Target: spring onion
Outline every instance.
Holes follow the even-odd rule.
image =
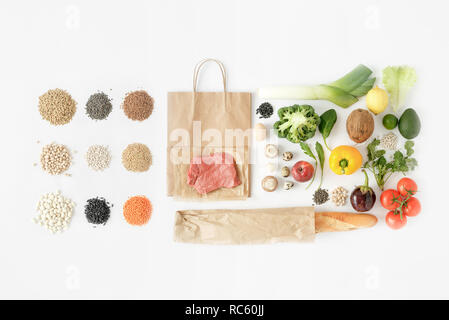
[[[327,100],[341,107],[346,108],[357,102],[359,97],[364,96],[373,86],[376,78],[370,78],[372,71],[364,65],[360,65],[338,80],[329,84],[316,85],[312,86],[299,86],[269,87],[259,89],[259,96],[264,99],[306,100]]]

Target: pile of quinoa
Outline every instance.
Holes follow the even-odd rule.
[[[151,153],[149,149],[146,145],[139,143],[134,143],[127,146],[127,148],[123,151],[122,156],[122,161],[123,165],[128,171],[137,172],[143,172],[148,170],[152,163],[152,157]]]

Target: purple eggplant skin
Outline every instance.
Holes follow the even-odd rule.
[[[376,201],[376,196],[373,190],[362,191],[361,187],[357,187],[359,188],[354,189],[350,196],[350,199],[352,207],[358,212],[364,212],[368,211],[372,209]]]
[[[369,187],[369,183],[368,176],[365,170],[362,170],[365,176],[365,181],[364,185],[360,186],[353,190],[350,196],[350,201],[353,208],[358,212],[364,212],[368,211],[372,209],[376,201],[376,196],[372,188]]]

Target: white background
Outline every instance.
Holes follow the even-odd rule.
[[[445,181],[447,161],[445,126],[447,111],[448,6],[446,1],[243,1],[239,0],[219,1],[2,1],[0,5],[0,58],[1,150],[0,269],[0,298],[287,298],[448,298],[449,239],[447,229],[449,217]],[[420,113],[423,127],[415,148],[420,167],[411,175],[419,184],[423,212],[400,231],[391,231],[384,223],[385,210],[377,204],[373,212],[380,220],[374,229],[336,234],[319,234],[314,244],[285,244],[265,246],[201,246],[176,244],[172,240],[174,212],[179,209],[299,206],[311,204],[312,191],[297,185],[294,190],[264,194],[258,186],[264,173],[265,160],[257,148],[252,198],[245,202],[197,204],[175,202],[165,196],[166,91],[190,90],[193,65],[205,56],[223,60],[228,72],[230,90],[256,92],[258,87],[275,84],[315,84],[335,80],[360,63],[366,64],[379,76],[386,65],[409,64],[416,68],[419,79],[407,102]],[[55,236],[31,222],[40,194],[58,190],[78,204],[70,228],[65,234]],[[70,124],[54,128],[41,119],[37,109],[38,97],[50,88],[66,88],[78,103],[78,111]],[[70,170],[72,177],[52,177],[35,166],[43,145],[53,141],[65,144],[74,152],[74,162]],[[155,111],[147,121],[136,123],[127,119],[120,108],[125,92],[145,88],[155,99]],[[130,174],[121,166],[120,155],[126,145],[134,142],[145,142],[153,152],[154,164],[147,173]],[[145,227],[130,227],[123,219],[121,208],[128,196],[145,194],[154,204],[153,217]],[[104,196],[115,205],[107,226],[94,228],[87,223],[82,210],[86,200],[95,196]],[[94,122],[85,115],[84,107],[89,95],[101,89],[113,98],[113,111],[107,121]],[[112,167],[101,174],[88,169],[83,157],[88,146],[95,143],[109,145],[113,155]],[[363,180],[361,173],[338,179],[326,166],[324,186],[330,190],[340,184],[351,190]],[[344,129],[345,117],[354,107],[347,110],[337,108],[340,116],[329,145],[350,144]],[[202,75],[200,86],[202,90],[221,90],[217,69],[211,64]],[[307,159],[294,144],[282,143],[282,149],[295,151],[295,160]],[[310,102],[320,113],[330,107],[330,102]],[[376,136],[384,133],[379,115],[376,120]],[[398,179],[395,175],[386,187],[393,187]],[[254,93],[253,109],[261,102]],[[318,210],[336,209],[329,203]],[[275,102],[277,108],[291,102]],[[363,99],[357,106],[364,107]]]

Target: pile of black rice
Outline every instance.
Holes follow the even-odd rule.
[[[261,115],[259,117],[260,119],[265,118],[270,118],[273,114],[273,107],[270,103],[266,102],[264,103],[262,103],[256,110],[256,114],[257,114]]]
[[[104,225],[109,220],[112,205],[103,198],[101,197],[95,197],[97,198],[92,198],[88,200],[85,206],[85,214],[88,222],[97,225],[102,224]]]

